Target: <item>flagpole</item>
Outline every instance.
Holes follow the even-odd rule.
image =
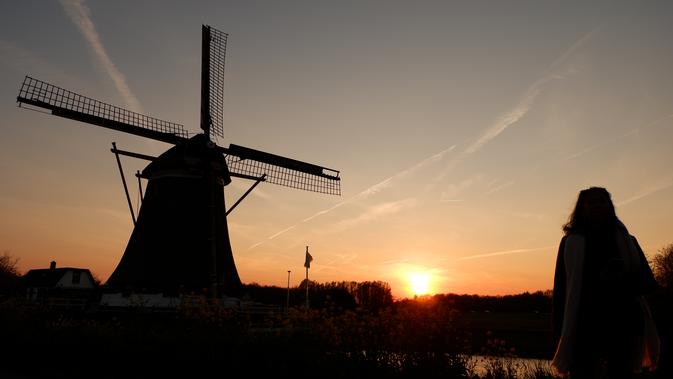
[[[309,283],[308,274],[310,263],[309,261],[309,264],[306,264],[306,308],[307,312],[309,308]],[[308,246],[306,246],[306,252],[307,256],[309,255],[308,250]]]
[[[286,310],[286,314],[289,313],[289,309],[290,293],[290,275],[291,271],[289,270],[286,272],[288,273],[287,286],[287,291]]]

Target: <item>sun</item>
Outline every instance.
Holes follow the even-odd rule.
[[[414,295],[419,296],[427,294],[429,291],[430,276],[427,274],[418,273],[414,273],[409,276],[410,286],[412,291]]]

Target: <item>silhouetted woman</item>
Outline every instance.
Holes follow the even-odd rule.
[[[629,378],[646,367],[655,369],[659,351],[659,340],[646,302],[642,295],[655,289],[656,283],[646,259],[635,237],[631,236],[622,222],[617,218],[610,194],[605,188],[591,187],[580,192],[573,212],[563,228],[565,234],[560,243],[556,265],[553,296],[553,316],[554,330],[558,343],[552,366],[561,375],[570,375],[571,379],[600,378],[603,371],[611,379]]]

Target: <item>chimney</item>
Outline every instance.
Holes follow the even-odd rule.
[[[56,263],[55,261],[51,261],[50,264],[50,270],[54,270],[56,267]]]

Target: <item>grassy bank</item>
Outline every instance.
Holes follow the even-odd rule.
[[[207,305],[184,308],[174,313],[152,314],[141,310],[116,313],[66,313],[38,308],[13,300],[0,303],[0,339],[2,346],[2,365],[0,372],[25,377],[156,377],[160,375],[199,377],[213,372],[215,377],[228,376],[233,372],[249,375],[338,378],[382,377],[395,378],[417,377],[430,378],[551,378],[551,373],[545,364],[526,367],[524,362],[516,359],[534,351],[542,355],[549,347],[548,339],[539,337],[547,333],[548,315],[533,313],[460,312],[443,303],[426,300],[397,302],[389,307],[375,311],[358,308],[349,311],[332,305],[307,312],[295,307],[287,314],[250,314]],[[469,357],[474,354],[490,357],[477,368]],[[666,378],[669,372],[664,370],[656,378]]]

